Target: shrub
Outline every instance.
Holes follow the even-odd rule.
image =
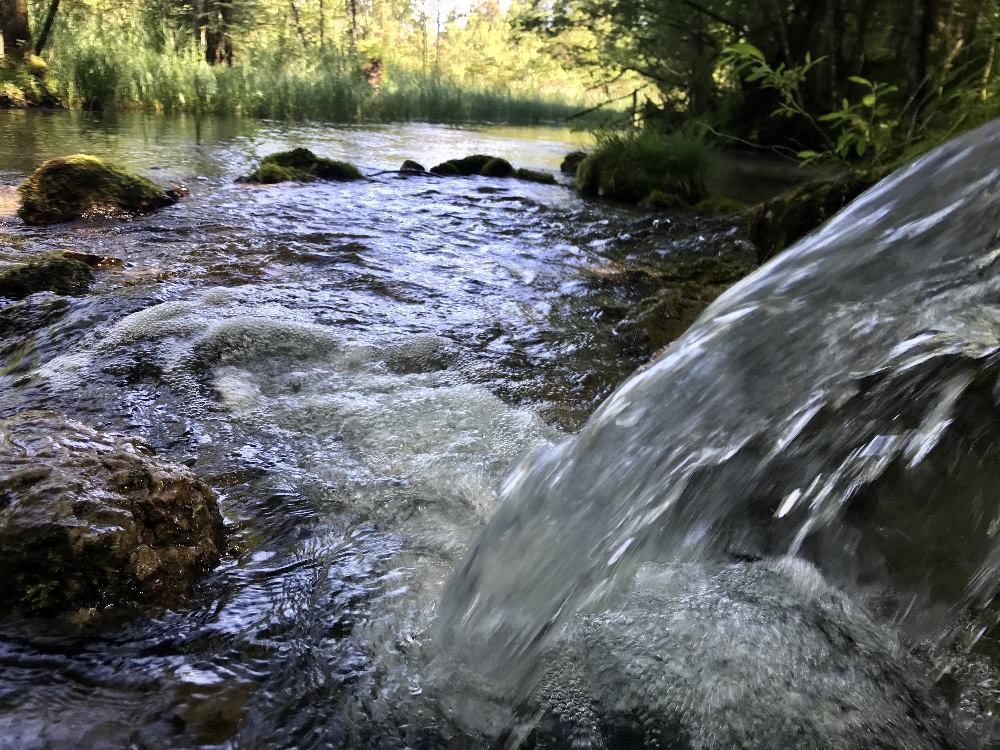
[[[581,162],[577,170],[577,188],[584,195],[597,195],[633,203],[641,201],[654,191],[677,196],[687,204],[694,204],[706,197],[705,176],[712,157],[712,150],[703,140],[680,133],[664,135],[648,129],[639,133],[607,132],[598,134],[598,145],[595,152]]]

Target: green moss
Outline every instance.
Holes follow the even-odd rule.
[[[294,181],[298,180],[296,171],[289,168],[280,166],[272,163],[263,163],[255,173],[256,177],[255,181],[264,184],[274,184],[289,181]]]
[[[587,153],[582,151],[575,151],[566,155],[560,166],[560,171],[569,175],[575,175],[579,164],[587,157]]]
[[[50,255],[29,263],[0,269],[0,296],[15,299],[22,299],[32,294],[42,291],[49,291],[63,295],[75,295],[84,293],[93,281],[93,273],[86,264],[57,255]]]
[[[666,192],[661,190],[654,190],[641,201],[640,205],[646,208],[656,210],[687,209],[691,209],[690,205],[683,199],[675,194]]]
[[[887,175],[892,170],[889,166],[861,172],[853,172],[838,179],[810,183],[758,205],[749,213],[749,235],[758,250],[758,261],[764,262],[817,228],[870,187]]]
[[[305,182],[314,180],[349,181],[363,179],[363,174],[352,164],[317,156],[306,148],[297,148],[289,151],[278,152],[268,155],[262,160],[259,168],[246,177],[242,178],[244,182],[268,184],[289,181],[300,181]]]
[[[24,65],[6,67],[0,66],[0,108],[23,108],[36,106],[51,107],[58,107],[60,104],[55,94],[54,87],[47,79],[47,64],[40,58],[31,54]]]
[[[554,175],[550,173],[522,168],[518,168],[514,173],[514,177],[522,180],[546,184],[554,185],[558,183]]]
[[[493,158],[480,169],[479,174],[483,176],[499,178],[506,178],[514,175],[514,168],[507,160],[500,158]]]
[[[507,176],[514,171],[507,161],[495,156],[483,154],[474,154],[463,158],[449,160],[433,167],[430,171],[441,176],[469,176],[482,174],[488,176]],[[499,162],[489,167],[491,171],[501,172],[505,169],[504,165],[511,170],[506,174],[492,173],[487,175],[484,171],[491,162]]]
[[[695,212],[703,215],[720,216],[726,216],[741,213],[747,209],[747,205],[740,201],[722,196],[716,195],[712,195],[699,202],[693,207]]]
[[[712,155],[711,149],[702,141],[679,133],[666,135],[647,129],[638,134],[614,132],[600,136],[598,150],[581,161],[577,169],[577,189],[582,195],[594,196],[598,195],[630,203],[640,202],[655,191],[676,195],[686,203],[694,204],[706,197],[705,177]]]
[[[19,189],[21,202],[18,214],[25,223],[31,225],[43,225],[75,220],[93,212],[101,212],[126,217],[145,213],[176,202],[177,194],[173,191],[167,191],[149,180],[108,164],[93,156],[78,154],[72,156],[56,158],[43,163]]]

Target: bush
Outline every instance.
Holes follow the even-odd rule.
[[[696,204],[708,195],[704,180],[712,157],[712,150],[703,140],[680,133],[664,135],[652,130],[644,130],[639,133],[605,132],[598,135],[598,145],[595,152],[582,161],[577,170],[577,188],[581,194],[594,196],[598,195],[632,203],[641,201],[655,191],[676,196],[688,204]]]

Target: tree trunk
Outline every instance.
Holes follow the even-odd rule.
[[[35,45],[34,53],[40,57],[48,40],[58,9],[60,0],[51,0],[41,33],[38,38]]]
[[[0,54],[7,59],[21,61],[32,52],[32,44],[26,0],[0,0]]]

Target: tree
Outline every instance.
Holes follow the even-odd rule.
[[[32,52],[32,39],[30,29],[27,4],[26,0],[0,0],[0,56],[7,60],[21,61]]]

